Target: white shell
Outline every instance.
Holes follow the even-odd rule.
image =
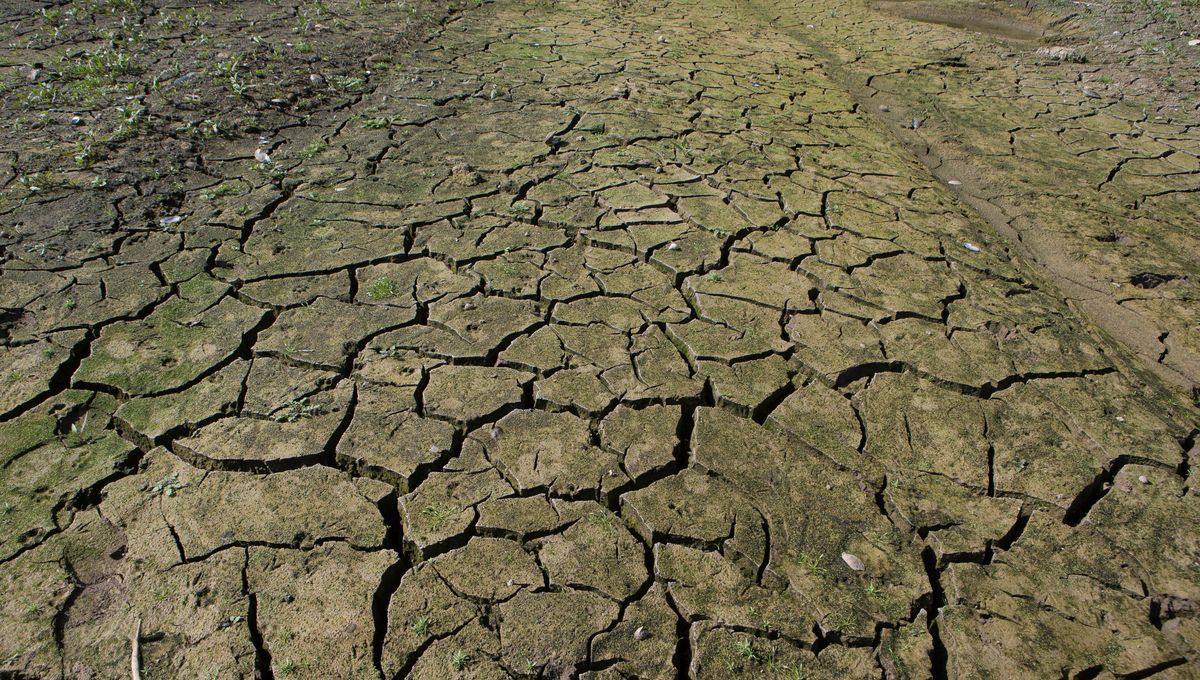
[[[861,559],[850,553],[844,552],[840,554],[843,560],[852,570],[859,571],[864,571],[865,566]]]

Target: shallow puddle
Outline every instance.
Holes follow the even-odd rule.
[[[951,6],[941,3],[904,0],[875,0],[870,4],[874,9],[919,22],[937,24],[970,31],[990,34],[1014,40],[1035,41],[1042,39],[1046,31],[1045,27],[1033,21],[1020,19],[995,12],[979,6]]]

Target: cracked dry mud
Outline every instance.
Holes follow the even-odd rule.
[[[254,140],[215,141],[187,180],[176,224],[123,218],[121,195],[110,220],[75,189],[5,203],[0,329],[6,371],[0,395],[0,678],[125,678],[137,625],[143,678],[1197,678],[1200,619],[1200,501],[1191,481],[1197,434],[1196,240],[1197,126],[1147,114],[1140,102],[1079,94],[1080,64],[1037,64],[1026,25],[1001,22],[1003,39],[913,20],[932,10],[862,4],[709,0],[649,3],[503,0],[454,13],[349,105],[270,134],[270,170],[253,161]]]

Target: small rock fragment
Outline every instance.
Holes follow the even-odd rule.
[[[1148,477],[1144,475],[1138,476],[1138,480],[1141,484],[1145,485],[1150,483],[1150,481]]]
[[[962,182],[958,180],[950,180],[946,183],[951,186],[961,186]]]
[[[910,127],[911,129],[915,130],[920,128],[924,121],[924,119],[920,118],[914,118],[911,120]]]
[[[865,566],[861,559],[850,553],[844,551],[841,555],[844,562],[854,571],[864,571]]]
[[[326,79],[322,75],[314,73],[315,74],[310,74],[309,79],[311,84],[316,87],[324,87],[326,83]]]
[[[164,217],[159,220],[159,224],[163,226],[167,226],[171,225],[176,224],[182,221],[182,216],[176,215]]]
[[[1085,63],[1087,58],[1076,49],[1062,46],[1051,46],[1047,47],[1038,48],[1035,53],[1036,55],[1048,58],[1055,61],[1079,63]]]
[[[264,165],[271,164],[271,158],[262,148],[257,148],[254,153],[254,157],[256,161]]]
[[[639,626],[634,632],[633,636],[636,641],[642,641],[648,638],[649,634],[644,627]]]
[[[971,252],[977,252],[975,253],[982,252],[980,248],[972,243],[968,242],[963,243],[963,247],[967,250]]]
[[[1188,46],[1200,46],[1200,39],[1193,39],[1188,41]]]
[[[83,122],[82,118],[77,115],[71,117],[70,120],[71,125],[75,125],[77,126],[82,124]]]

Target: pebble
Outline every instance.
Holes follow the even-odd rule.
[[[861,559],[855,555],[847,552],[842,552],[841,557],[848,567],[855,571],[864,571],[865,566]]]
[[[271,157],[264,151],[260,148],[257,148],[254,153],[255,160],[264,165],[271,163]]]
[[[969,242],[964,242],[963,247],[968,251],[977,253],[982,251],[979,247]]]
[[[1188,41],[1188,46],[1200,46],[1200,39],[1193,39]]]
[[[1138,480],[1141,484],[1145,485],[1150,483],[1150,481],[1148,477],[1144,475],[1138,476]]]
[[[890,107],[886,105],[880,105],[878,110],[885,113],[890,111]]]
[[[1040,56],[1045,56],[1055,60],[1065,60],[1076,55],[1077,51],[1072,48],[1060,46],[1051,46],[1038,48],[1035,53]]]
[[[648,638],[649,634],[644,627],[639,626],[634,632],[633,636],[636,641],[642,641]]]
[[[82,125],[83,121],[81,117],[76,115],[71,117],[70,120],[71,125]]]
[[[326,82],[325,78],[322,75],[313,73],[309,77],[310,82],[313,86],[320,87],[325,86]]]
[[[182,221],[182,216],[175,215],[173,216],[164,217],[159,220],[159,225],[166,226],[176,224]]]
[[[962,182],[958,180],[950,180],[946,183],[951,186],[961,186]]]
[[[912,118],[910,125],[911,129],[915,130],[920,128],[924,121],[923,119],[919,118]]]
[[[670,242],[667,247],[668,252],[669,251],[674,251],[679,250],[680,246],[675,242]]]
[[[1082,92],[1084,96],[1089,98],[1098,99],[1102,96],[1095,91],[1088,88],[1083,88]]]

